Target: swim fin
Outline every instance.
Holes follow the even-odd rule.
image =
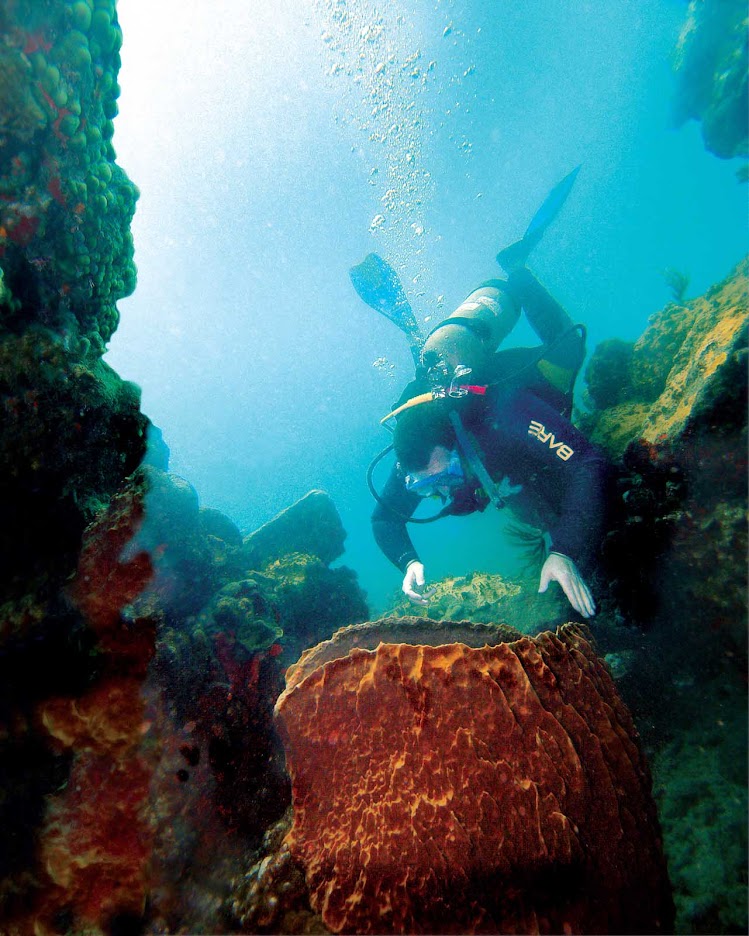
[[[360,298],[368,305],[389,319],[408,336],[413,352],[415,347],[419,353],[424,340],[413,312],[397,273],[388,263],[375,253],[370,253],[361,263],[351,268],[349,274],[353,285]]]
[[[496,258],[499,264],[508,272],[518,267],[524,266],[529,255],[541,240],[546,230],[560,211],[571,190],[581,166],[579,164],[552,189],[534,215],[522,239],[513,243],[499,252]]]

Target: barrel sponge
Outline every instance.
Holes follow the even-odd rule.
[[[304,866],[313,906],[332,932],[384,933],[507,932],[666,932],[673,924],[673,908],[649,774],[631,718],[585,632],[574,625],[493,645],[423,644],[425,629],[445,624],[405,620],[398,626],[416,628],[420,644],[376,642],[351,647],[341,658],[311,651],[287,672],[287,687],[275,707],[293,786],[294,823],[286,839],[294,858]]]

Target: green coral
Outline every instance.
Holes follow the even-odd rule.
[[[267,597],[269,589],[261,578],[252,577],[241,581],[229,583],[218,592],[198,619],[198,629],[210,635],[217,633],[228,634],[249,653],[268,648],[284,634],[278,623],[278,612],[274,604]]]
[[[38,105],[32,93],[31,86],[32,69],[30,63],[20,50],[11,48],[0,52],[0,154],[14,140],[26,143],[33,139],[35,133],[46,125],[47,117],[42,107]]]
[[[0,183],[6,212],[0,231],[0,250],[8,284],[21,305],[12,314],[6,309],[0,320],[13,331],[40,317],[46,326],[63,330],[71,315],[95,352],[101,354],[118,323],[117,301],[134,291],[136,275],[130,226],[139,192],[116,162],[111,140],[120,87],[117,82],[122,37],[113,0],[79,0],[73,3],[51,0],[43,5],[20,2],[5,10],[2,23],[6,42],[0,45]]]
[[[297,552],[289,554],[266,565],[263,570],[263,577],[273,585],[274,601],[278,608],[284,632],[283,644],[289,659],[294,659],[305,649],[331,636],[334,631],[343,626],[366,620],[369,614],[364,595],[359,586],[354,572],[346,567],[330,569],[319,557]]]

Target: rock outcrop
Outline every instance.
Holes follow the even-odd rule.
[[[332,932],[382,933],[511,932],[669,932],[673,910],[648,770],[629,714],[584,632],[571,624],[533,639],[522,637],[488,645],[486,629],[414,619],[391,619],[344,630],[336,639],[310,651],[287,673],[287,688],[275,705],[292,781],[294,821],[286,840],[291,854],[304,867],[313,905]],[[450,631],[477,644],[443,643]]]
[[[620,603],[637,619],[651,624],[657,616],[678,622],[682,640],[703,642],[718,629],[740,654],[746,652],[745,614],[747,533],[745,519],[747,486],[747,325],[749,318],[749,260],[744,260],[728,278],[698,298],[684,304],[671,304],[652,318],[649,326],[631,350],[617,395],[613,400],[602,377],[612,352],[621,363],[622,349],[604,343],[594,354],[586,374],[590,398],[597,406],[582,422],[593,441],[606,450],[621,469],[613,527],[605,547]]]
[[[723,159],[749,155],[749,97],[747,91],[749,60],[747,49],[749,21],[745,4],[739,0],[724,0],[714,3],[691,0],[686,20],[677,44],[674,66],[678,82],[675,104],[675,118],[677,125],[689,119],[700,119],[706,148]]]
[[[631,654],[618,685],[638,717],[638,727],[657,751],[654,762],[659,774],[658,800],[675,893],[678,932],[728,932],[746,929],[745,877],[746,859],[746,802],[747,520],[747,324],[749,309],[749,261],[745,260],[723,281],[693,301],[672,303],[652,318],[649,327],[633,346],[611,341],[595,350],[586,375],[592,411],[583,419],[590,436],[611,455],[618,473],[611,527],[604,545],[606,570],[599,583],[605,611],[638,628],[641,637],[631,642]],[[613,633],[599,614],[596,632]],[[620,378],[614,392],[609,376],[615,370]],[[731,842],[730,847],[715,848],[715,841]]]

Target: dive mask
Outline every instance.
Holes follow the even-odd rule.
[[[458,452],[453,449],[448,467],[441,472],[418,479],[409,474],[404,478],[407,491],[417,493],[420,497],[441,496],[440,488],[458,488],[465,482],[465,476]]]

